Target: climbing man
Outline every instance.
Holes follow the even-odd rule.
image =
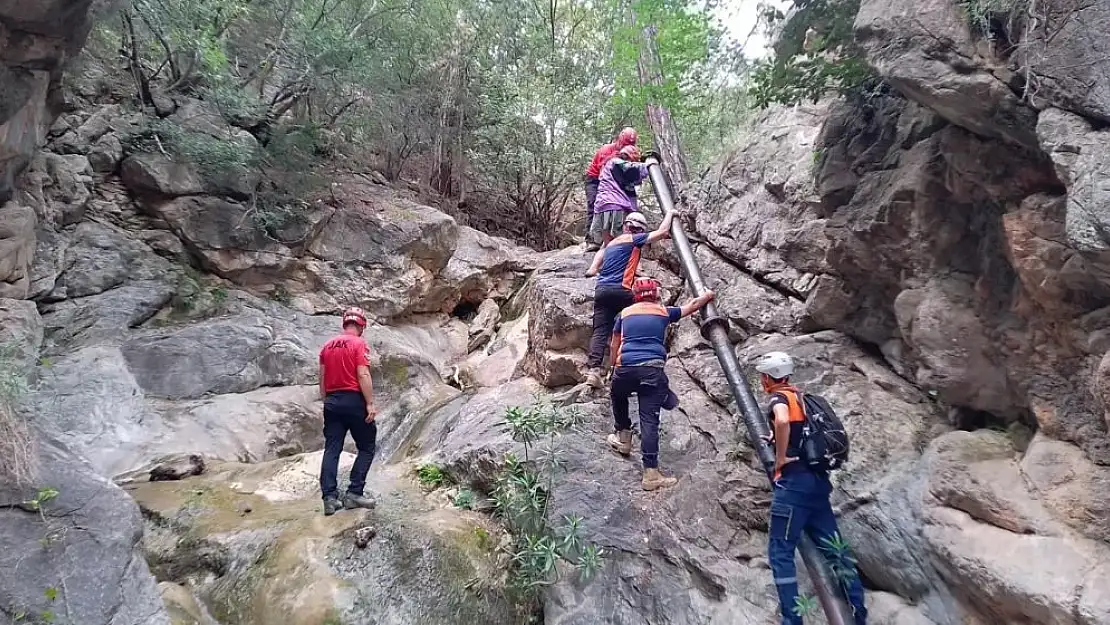
[[[634,304],[620,312],[614,325],[610,347],[615,368],[610,393],[616,431],[607,438],[609,445],[622,456],[630,455],[632,434],[629,413],[629,397],[635,393],[638,399],[643,470],[642,487],[646,492],[677,484],[677,478],[664,476],[658,469],[659,429],[660,410],[677,408],[677,397],[671,392],[664,368],[667,357],[665,338],[667,326],[698,311],[715,298],[714,292],[708,291],[680,307],[666,307],[660,304],[660,282],[649,278],[640,278],[633,283]]]
[[[634,303],[632,288],[643,247],[656,241],[669,237],[674,214],[667,213],[657,229],[647,234],[647,221],[643,213],[633,212],[624,219],[622,234],[597,251],[591,265],[585,274],[588,278],[598,274],[594,295],[593,332],[589,347],[587,384],[600,389],[604,377],[602,368],[614,321],[620,311]]]
[[[367,476],[375,455],[377,430],[375,420],[377,413],[374,405],[368,346],[362,337],[367,321],[364,311],[356,306],[346,310],[342,317],[342,334],[328,341],[321,350],[319,358],[320,395],[324,402],[324,418],[323,431],[325,442],[320,475],[320,484],[323,497],[324,514],[330,516],[341,508],[374,508],[375,500],[363,495]],[[353,437],[358,453],[350,473],[350,483],[345,494],[339,498],[337,479],[339,461],[348,431]]]
[[[604,166],[612,158],[624,147],[630,145],[636,145],[638,139],[636,130],[631,127],[625,127],[620,131],[615,142],[606,144],[597,150],[585,173],[585,188],[587,207],[587,214],[585,228],[586,236],[588,243],[591,235],[591,224],[595,202],[598,192],[600,175]],[[588,247],[596,249],[593,245]]]
[[[784,352],[771,352],[761,357],[754,366],[760,374],[763,390],[770,395],[767,417],[773,425],[770,441],[775,452],[768,555],[780,601],[783,625],[803,625],[803,620],[799,602],[795,560],[795,552],[804,531],[811,538],[836,572],[852,608],[856,625],[865,625],[867,613],[864,601],[864,591],[852,555],[841,538],[830,500],[832,489],[828,472],[812,468],[811,463],[799,461],[803,456],[803,435],[807,417],[802,394],[789,382],[795,366],[792,358]]]

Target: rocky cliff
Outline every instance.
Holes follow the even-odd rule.
[[[606,451],[607,402],[571,386],[581,381],[592,289],[581,248],[538,254],[461,225],[414,194],[363,176],[343,176],[294,224],[279,229],[260,223],[236,173],[196,167],[140,140],[152,115],[219,142],[252,141],[199,100],[161,97],[156,112],[88,102],[55,120],[58,69],[84,37],[86,4],[71,2],[35,17],[0,3],[1,59],[32,88],[4,120],[5,179],[20,181],[0,211],[0,353],[8,396],[34,433],[35,477],[0,487],[0,622],[211,625],[514,622],[520,617],[505,582],[507,536],[485,505],[454,506],[463,490],[485,500],[508,452],[524,453],[502,425],[507,409],[544,403],[576,411],[581,424],[555,437],[564,461],[550,492],[551,517],[581,516],[584,537],[607,551],[602,568],[587,581],[567,570],[544,595],[542,621],[550,624],[773,623],[777,605],[765,554],[769,491],[735,419],[727,384],[693,321],[678,325],[667,370],[681,406],[663,416],[662,462],[681,479],[670,492],[642,493],[637,466]],[[1110,19],[1106,4],[1039,0],[1024,20],[994,14],[984,32],[955,0],[863,1],[855,37],[890,87],[869,97],[770,111],[689,194],[696,251],[745,364],[771,348],[790,351],[800,361],[799,383],[828,397],[853,435],[853,463],[836,477],[836,499],[879,625],[1110,625],[1107,398],[1110,292],[1105,184],[1110,63],[1098,36]],[[336,310],[349,303],[363,304],[377,319],[369,331],[380,406],[380,448],[370,487],[382,497],[376,511],[319,516],[314,483],[321,441],[314,375],[316,350],[337,328]],[[683,295],[681,277],[648,260],[641,270],[662,279],[671,299]],[[439,477],[422,486],[412,474],[416,466],[434,467]]]

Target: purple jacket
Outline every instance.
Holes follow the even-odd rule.
[[[619,210],[629,212],[637,210],[637,200],[636,187],[648,174],[647,165],[628,161],[618,157],[614,157],[605,164],[600,175],[598,191],[594,207],[594,212],[599,213]]]

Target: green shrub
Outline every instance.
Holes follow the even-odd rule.
[[[582,517],[566,516],[558,523],[552,523],[549,515],[555,475],[564,468],[558,441],[561,431],[582,425],[583,417],[576,409],[561,410],[549,405],[540,404],[527,408],[511,408],[506,412],[505,424],[513,439],[524,443],[525,459],[521,460],[512,454],[506,456],[504,466],[496,481],[493,496],[495,509],[513,537],[512,569],[510,577],[510,589],[523,613],[536,614],[542,589],[558,580],[558,562],[564,561],[576,568],[582,581],[590,579],[602,564],[604,551],[595,545],[585,543],[581,537]],[[546,444],[537,452],[534,447],[541,442]]]
[[[438,466],[430,463],[426,463],[419,466],[416,471],[416,475],[419,482],[426,487],[434,488],[438,488],[450,483],[450,480],[446,473]]]

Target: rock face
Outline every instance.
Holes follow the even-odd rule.
[[[170,623],[139,545],[142,534],[142,519],[135,503],[120,489],[56,442],[42,438],[38,445],[38,483],[59,485],[52,491],[0,485],[0,561],[3,565],[0,575],[4,591],[0,593],[0,610],[5,616],[5,622],[51,622],[72,625],[166,625]]]
[[[250,197],[261,182],[244,170],[207,171],[128,141],[148,120],[113,103],[67,113],[51,128],[48,150],[33,154],[53,121],[58,69],[83,36],[86,2],[10,7],[0,2],[0,76],[8,87],[0,116],[0,340],[2,363],[30,387],[2,407],[32,427],[39,473],[31,487],[0,486],[0,622],[35,620],[87,624],[259,625],[273,623],[510,623],[521,618],[504,583],[513,558],[496,517],[454,507],[443,489],[425,493],[411,476],[413,465],[431,463],[485,506],[508,453],[527,454],[504,427],[507,410],[535,406],[578,412],[580,424],[550,437],[564,461],[550,483],[550,515],[581,516],[583,538],[606,549],[605,563],[589,582],[564,569],[539,606],[548,625],[682,623],[763,625],[777,619],[777,600],[766,558],[769,487],[737,425],[729,387],[693,319],[674,327],[666,373],[681,403],[662,417],[661,464],[681,480],[674,489],[644,494],[637,460],[612,455],[604,441],[613,417],[606,396],[567,386],[581,382],[595,284],[583,276],[590,255],[575,247],[542,256],[462,225],[412,194],[354,174],[335,181],[327,195],[306,198],[299,218],[277,225],[259,217]],[[852,436],[852,462],[833,477],[842,533],[856,551],[874,623],[881,625],[1110,625],[1110,505],[1110,218],[1106,210],[1108,94],[1104,3],[1043,0],[1022,17],[988,14],[989,39],[956,0],[863,0],[854,27],[858,43],[887,86],[866,100],[838,100],[766,112],[745,139],[687,193],[696,254],[746,370],[761,353],[784,349],[798,361],[795,383],[830,400]],[[335,312],[357,303],[376,318],[367,330],[378,406],[379,445],[370,487],[379,497],[378,509],[321,516],[316,483],[322,443],[316,354],[338,330]],[[190,132],[257,150],[258,141],[199,100],[159,98],[158,115]],[[663,281],[668,303],[688,295],[663,242],[640,270]],[[124,483],[136,506],[107,477]]]
[[[12,197],[14,180],[42,143],[59,110],[61,102],[61,78],[64,65],[80,51],[91,26],[89,15],[92,0],[50,0],[33,4],[6,2],[0,7],[0,18],[4,25],[4,38],[0,48],[0,80],[5,86],[4,95],[0,103],[0,205]]]

